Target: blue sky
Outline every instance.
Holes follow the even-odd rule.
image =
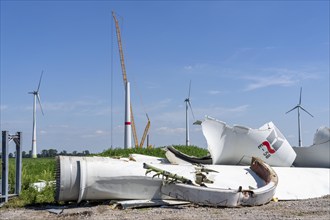
[[[124,103],[124,89],[114,25],[111,12],[115,11],[121,26],[123,46],[128,79],[131,83],[132,103],[139,140],[147,122],[145,114],[149,115],[151,123],[150,132],[150,145],[161,146],[185,143],[185,99],[188,94],[189,81],[191,80],[191,102],[196,120],[208,115],[223,121],[230,125],[238,124],[256,128],[272,120],[292,145],[297,145],[297,111],[284,114],[298,103],[300,86],[303,88],[302,104],[314,117],[301,113],[303,145],[311,145],[316,129],[323,125],[329,126],[329,1],[160,1],[154,2],[146,1],[1,1],[1,130],[22,131],[24,136],[23,150],[30,151],[31,145],[33,96],[27,93],[36,89],[41,71],[45,70],[40,91],[44,117],[38,109],[37,122],[37,150],[52,148],[59,150],[100,152],[111,147],[123,147]],[[191,144],[206,148],[206,142],[200,127],[191,125],[190,136]]]

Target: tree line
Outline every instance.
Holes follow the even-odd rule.
[[[49,150],[43,149],[40,154],[39,152],[37,155],[38,158],[46,158],[53,157],[61,155],[66,156],[85,156],[90,155],[90,152],[87,150],[85,150],[81,152],[76,151],[68,152],[65,150],[59,152],[55,149],[47,149]],[[31,156],[32,151],[30,150],[29,152],[23,151],[22,152],[22,158],[30,158]],[[9,153],[9,158],[15,158],[16,156],[16,152],[12,153]],[[0,153],[0,157],[2,156]]]

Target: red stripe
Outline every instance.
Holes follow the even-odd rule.
[[[125,125],[131,125],[131,122],[125,122]]]

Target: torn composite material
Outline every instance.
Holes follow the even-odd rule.
[[[272,122],[267,123],[258,129],[253,129],[243,126],[237,126],[230,127],[224,122],[214,119],[210,117],[206,117],[204,121],[200,122],[205,137],[208,144],[208,149],[211,155],[213,164],[223,164],[236,165],[234,164],[246,165],[252,156],[259,157],[272,166],[290,167],[292,165],[296,167],[307,167],[330,168],[330,128],[323,126],[316,131],[312,145],[307,147],[292,147],[288,142],[284,136]],[[183,163],[188,160],[191,161],[195,160],[205,164],[209,163],[203,158],[186,158],[178,152],[174,152],[178,158],[181,158]]]
[[[202,187],[191,184],[173,183],[168,184],[164,184],[161,189],[161,192],[167,195],[181,200],[185,200],[197,204],[217,207],[221,206],[226,207],[247,206],[251,206],[262,205],[270,202],[274,195],[276,187],[278,182],[278,178],[274,170],[268,165],[261,160],[253,157],[251,164],[250,171],[247,170],[247,172],[253,172],[261,178],[263,182],[263,185],[257,188],[243,189],[241,185],[239,188],[234,189],[230,189],[218,188],[213,185],[214,181],[208,179],[207,183],[203,183],[203,185],[208,187]]]
[[[330,194],[330,168],[316,168],[294,167],[272,167],[275,171],[279,179],[274,198],[275,197],[281,200],[294,200],[316,198]],[[241,183],[245,180],[238,178],[243,176],[241,175],[232,175],[243,170],[245,166],[212,165],[211,165],[204,165],[204,168],[219,171],[219,173],[213,174],[208,178],[215,179],[214,183],[215,187],[226,187],[233,186],[236,184]],[[177,156],[181,154],[174,154],[173,151],[167,151],[166,154],[167,159],[173,164],[183,164],[187,165],[192,163]],[[254,187],[250,180],[245,187]]]
[[[163,171],[160,175],[155,177],[150,173],[146,174],[146,170],[143,167],[143,163],[139,162],[97,157],[72,157],[58,156],[57,161],[56,184],[56,201],[77,201],[78,203],[83,200],[123,199],[146,199],[151,200],[178,199],[171,196],[164,195],[169,193],[164,177],[164,173],[172,173],[176,176],[183,176],[195,183],[196,177],[196,172],[202,172],[200,167],[189,165],[182,165],[160,164],[158,159],[155,159],[156,163],[152,165]],[[269,202],[273,196],[269,194],[270,187],[273,192],[277,184],[270,186],[263,176],[259,177],[251,168],[242,166],[240,170],[236,169],[236,173],[230,170],[231,183],[215,176],[215,172],[204,171],[205,178],[210,180],[214,183],[205,183],[204,186],[194,186],[178,184],[170,184],[173,190],[180,188],[192,191],[199,191],[199,195],[206,194],[200,197],[201,201],[191,200],[188,201],[206,205],[204,201],[207,197],[205,196],[209,190],[213,191],[220,195],[226,196],[234,202],[230,203],[214,203],[212,202],[207,205],[218,206],[231,206],[260,204],[266,201]],[[258,195],[260,191],[265,195],[254,201],[254,195]],[[222,172],[221,167],[214,167]],[[241,203],[243,200],[251,203]],[[223,167],[223,171],[230,171]],[[235,180],[235,174],[239,175]]]
[[[236,165],[248,165],[252,156],[257,157],[263,160],[268,164],[272,166],[276,166],[287,167],[291,166],[295,159],[296,154],[286,139],[283,135],[272,122],[267,123],[258,129],[254,129],[238,125],[231,127],[227,125],[223,122],[207,116],[201,124],[203,133],[208,145],[208,149],[211,155],[213,164]]]
[[[185,205],[191,203],[189,202],[177,200],[119,200],[121,201],[116,201],[114,202],[112,207],[114,208],[123,209],[142,208],[153,207],[157,207],[161,206],[163,207],[179,205]]]
[[[307,147],[293,147],[297,155],[293,165],[299,167],[319,167],[330,168],[330,128],[328,127],[323,126],[318,129],[317,130],[314,136],[313,144],[311,146]]]

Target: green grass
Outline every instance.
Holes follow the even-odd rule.
[[[157,148],[141,148],[121,149],[117,149],[119,148],[113,149],[109,149],[99,154],[99,156],[116,157],[127,157],[131,154],[140,154],[158,157],[165,158],[165,150],[161,149],[163,148],[161,147]],[[183,153],[193,156],[198,157],[206,156],[209,152],[205,149],[200,148],[196,146],[189,146],[177,145],[173,145],[173,147],[177,149]]]
[[[40,158],[36,159],[28,158],[22,158],[22,190],[20,196],[15,198],[10,199],[8,203],[5,204],[5,207],[21,207],[30,205],[47,204],[56,204],[54,197],[55,193],[55,189],[53,185],[49,185],[45,187],[45,189],[40,192],[30,185],[40,180],[49,181],[55,181],[55,168],[56,162],[54,158]],[[94,156],[119,157],[127,157],[131,154],[140,154],[158,157],[165,158],[165,151],[161,148],[145,148],[139,149],[134,148],[130,149],[110,149],[103,152]],[[172,147],[174,147],[185,154],[197,157],[201,157],[207,155],[208,151],[205,149],[199,148],[195,146],[180,146],[177,145]],[[15,159],[9,159],[9,177],[10,193],[14,193],[15,181]],[[1,163],[0,166],[1,169]]]
[[[185,154],[192,156],[199,157],[207,156],[209,152],[208,151],[207,149],[196,147],[198,146],[190,146],[176,145],[177,146],[172,146],[176,149],[180,151]]]
[[[117,148],[113,149],[109,149],[99,154],[98,156],[111,157],[127,157],[131,154],[140,154],[164,158],[165,156],[165,151],[160,148],[140,148],[122,149]]]
[[[54,188],[52,185],[48,185],[42,192],[38,192],[31,184],[37,182],[41,180],[47,181],[51,181],[55,180],[55,158],[40,158],[36,159],[28,158],[22,158],[22,179],[21,192],[20,196],[9,200],[9,202],[5,205],[8,207],[21,207],[26,205],[42,203],[54,203]],[[8,182],[10,186],[9,194],[14,193],[15,181],[15,159],[9,159],[9,178]]]

